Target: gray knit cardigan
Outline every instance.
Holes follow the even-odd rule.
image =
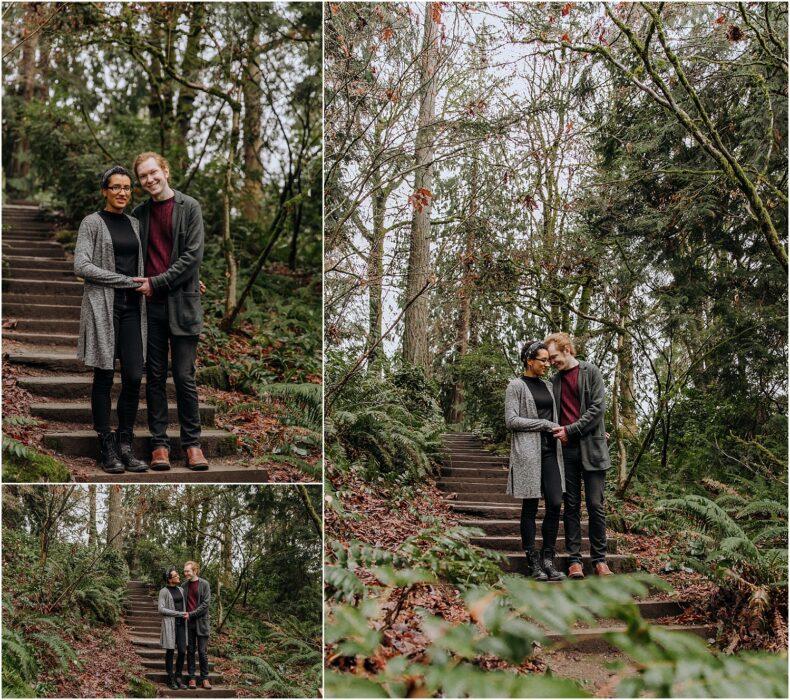
[[[183,616],[185,609],[185,602],[186,598],[182,598],[182,603],[184,610],[179,611],[175,609],[175,605],[173,597],[167,587],[163,587],[159,592],[158,603],[158,610],[162,617],[160,639],[160,646],[164,649],[176,649],[176,632],[175,634],[176,617]]]
[[[508,430],[512,431],[509,474],[507,488],[507,494],[520,499],[541,497],[541,432],[547,432],[558,427],[558,414],[556,402],[553,407],[553,422],[539,418],[536,406],[531,392],[522,379],[518,378],[510,381],[506,390],[505,405],[505,423]],[[557,460],[559,465],[563,494],[565,491],[565,482],[561,443],[557,441]],[[550,385],[545,382],[549,394],[553,396]]]
[[[132,278],[116,272],[113,244],[110,232],[99,213],[92,213],[83,219],[80,225],[74,255],[74,273],[84,279],[84,286],[80,320],[77,357],[88,366],[103,369],[113,369],[115,357],[115,336],[113,320],[114,288],[135,288],[139,286]],[[144,277],[144,260],[140,243],[139,222],[135,219],[127,216],[138,240],[138,277]],[[145,358],[147,338],[146,305],[144,296],[141,300],[141,328],[143,357]]]

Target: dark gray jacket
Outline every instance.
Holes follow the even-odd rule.
[[[189,613],[189,617],[188,624],[194,620],[196,624],[197,635],[208,637],[210,633],[210,617],[209,609],[211,598],[210,584],[204,578],[198,578],[198,605],[196,609]],[[185,581],[182,585],[184,600],[188,601],[189,585],[189,581]]]
[[[591,471],[609,470],[611,463],[605,432],[604,419],[606,409],[605,400],[605,386],[599,369],[594,365],[585,361],[579,361],[579,372],[578,385],[580,405],[580,419],[565,428],[569,436],[579,438],[582,463],[585,469]],[[561,405],[561,394],[562,388],[561,375],[558,371],[552,379],[553,392],[558,410]]]
[[[199,276],[199,268],[204,254],[204,229],[201,207],[194,198],[174,190],[173,225],[173,247],[169,268],[163,273],[150,279],[151,285],[155,291],[168,290],[168,312],[171,334],[185,336],[198,335],[202,330],[203,313],[200,299]],[[150,199],[135,208],[131,214],[140,221],[140,234],[143,256],[147,256],[151,202]]]

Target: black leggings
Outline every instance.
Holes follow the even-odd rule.
[[[543,554],[550,556],[554,555],[559,527],[560,515],[563,496],[561,477],[555,449],[553,447],[548,450],[544,449],[541,453],[541,472],[542,490],[545,506],[545,513],[542,524]],[[522,499],[520,527],[523,550],[534,550],[536,535],[536,517],[540,498]]]
[[[176,621],[176,635],[177,655],[174,669],[173,662],[176,649],[166,649],[165,666],[166,664],[166,672],[168,676],[175,675],[180,677],[183,673],[184,664],[186,653],[186,632],[184,623],[180,624]]]
[[[167,649],[165,658],[166,672],[168,676],[175,675],[180,677],[183,673],[185,654],[185,650],[179,648],[178,649],[174,668],[174,658],[176,650],[172,649]]]
[[[125,302],[123,297],[116,296],[113,315],[115,338],[115,357],[120,360],[121,378],[121,391],[117,401],[118,429],[119,433],[132,433],[136,421],[143,370],[143,355],[140,310],[140,303],[131,298],[131,303]],[[115,373],[114,369],[109,370],[94,368],[94,374],[91,395],[91,404],[94,428],[98,434],[110,433],[111,403],[111,392]]]

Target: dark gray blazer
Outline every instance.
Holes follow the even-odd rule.
[[[163,273],[150,279],[151,285],[155,291],[168,290],[168,313],[170,329],[173,335],[187,336],[198,335],[202,330],[203,313],[200,299],[199,276],[199,268],[204,254],[204,229],[201,207],[194,198],[174,190],[173,227],[173,247],[169,268]],[[140,221],[140,234],[143,256],[147,257],[151,200],[149,199],[133,209],[132,215]]]
[[[208,637],[210,633],[210,622],[209,609],[211,598],[210,584],[204,578],[198,578],[198,605],[196,609],[189,613],[189,624],[195,619],[197,635]],[[189,585],[189,581],[185,581],[182,585],[184,600],[188,600]]]
[[[591,471],[608,470],[611,466],[610,456],[605,433],[604,418],[606,409],[604,383],[599,369],[594,365],[585,361],[579,361],[579,374],[578,385],[580,405],[580,419],[565,428],[569,436],[579,438],[582,463],[585,469]],[[558,371],[552,379],[553,393],[558,410],[561,405],[561,394],[562,388],[561,375]]]

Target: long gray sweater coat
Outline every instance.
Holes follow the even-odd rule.
[[[176,618],[183,615],[185,608],[185,599],[183,599],[184,610],[179,611],[175,609],[175,605],[173,597],[167,587],[163,587],[159,592],[158,605],[159,612],[162,616],[160,640],[160,644],[163,649],[176,649],[176,635],[175,630]]]
[[[512,431],[507,494],[520,499],[541,498],[541,432],[548,432],[559,426],[557,404],[553,406],[553,422],[539,418],[535,402],[529,389],[520,377],[510,381],[506,390],[505,403],[505,422],[507,429]],[[556,448],[563,494],[565,490],[564,468],[561,443],[557,441]],[[553,396],[550,385],[544,380],[549,394]]]
[[[110,232],[100,215],[94,212],[83,219],[80,225],[74,255],[74,273],[84,279],[84,286],[80,320],[77,357],[88,366],[108,370],[114,368],[115,352],[115,336],[113,320],[114,292],[115,288],[135,288],[139,286],[132,278],[116,272],[114,250]],[[144,259],[140,242],[139,221],[127,216],[138,240],[138,277],[144,277]],[[143,358],[145,359],[147,340],[146,306],[144,297],[141,293],[141,327]]]

